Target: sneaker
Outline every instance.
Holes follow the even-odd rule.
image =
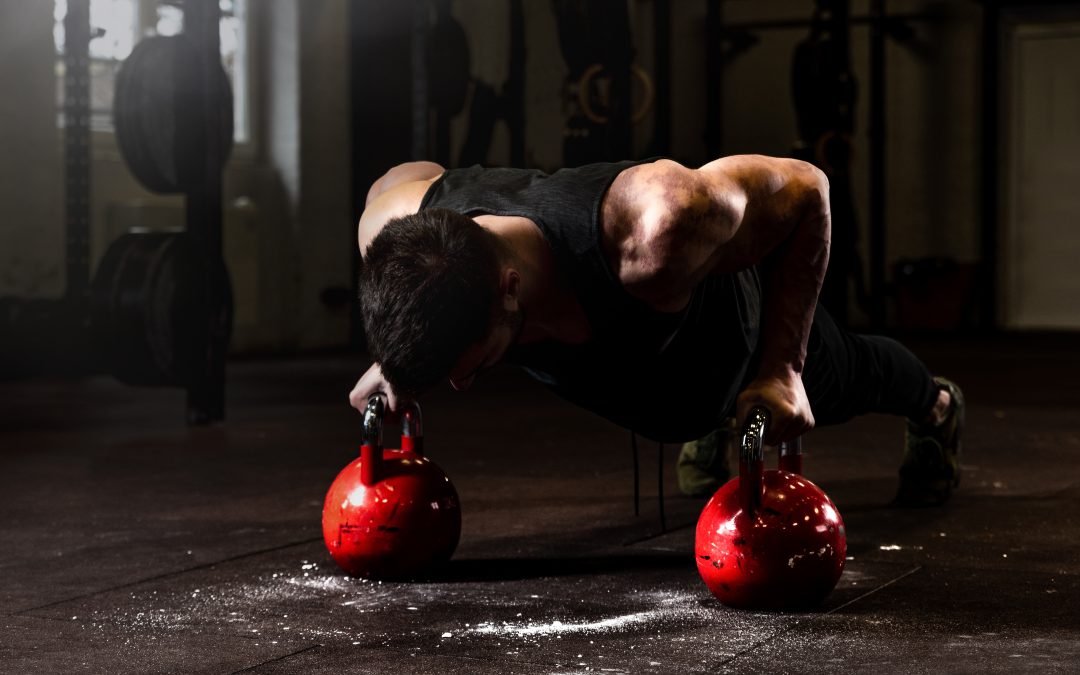
[[[676,471],[680,489],[683,494],[693,497],[710,497],[731,478],[728,460],[730,449],[734,446],[737,434],[735,419],[731,417],[724,426],[695,441],[683,444],[676,465]]]
[[[918,424],[909,420],[905,436],[905,452],[899,472],[900,476],[899,488],[894,503],[903,506],[937,506],[947,501],[954,489],[959,486],[961,473],[960,463],[961,439],[964,424],[965,405],[963,395],[959,387],[945,378],[934,377],[935,383],[950,394],[950,407],[945,420],[939,426],[930,423]]]

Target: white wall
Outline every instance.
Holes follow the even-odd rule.
[[[1010,107],[1006,110],[1004,203],[1002,259],[1003,322],[1008,328],[1080,330],[1080,194],[1080,80],[1076,64],[1080,63],[1080,21],[1047,25],[1019,24],[1011,27],[1007,37],[1006,86],[1012,93]]]
[[[0,97],[0,254],[0,296],[55,297],[63,292],[65,282],[63,216],[64,200],[60,137],[56,125],[52,3],[0,0],[0,81],[4,84],[5,94]]]

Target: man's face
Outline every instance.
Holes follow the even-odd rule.
[[[519,309],[512,311],[505,311],[495,320],[493,328],[485,339],[470,346],[454,366],[449,375],[450,383],[455,390],[464,391],[470,387],[477,376],[495,365],[502,359],[506,352],[517,340],[523,324],[523,312]]]

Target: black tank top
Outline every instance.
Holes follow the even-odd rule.
[[[518,365],[566,399],[642,435],[669,443],[699,438],[733,414],[735,398],[744,381],[758,334],[760,290],[756,269],[748,269],[733,275],[709,277],[696,288],[687,307],[679,313],[661,313],[626,293],[609,265],[600,244],[600,208],[605,193],[620,172],[641,162],[591,164],[547,174],[537,170],[473,167],[446,171],[428,190],[419,208],[446,208],[470,216],[486,215],[526,217],[538,225],[550,246],[558,269],[584,309],[590,325],[590,340],[580,346],[551,342],[514,346],[505,359]]]

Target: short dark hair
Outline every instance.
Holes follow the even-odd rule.
[[[490,329],[498,292],[503,247],[500,239],[467,216],[449,210],[433,208],[388,221],[366,250],[359,278],[360,299],[370,355],[381,365],[383,375],[399,395],[416,396],[448,376],[455,363],[469,346],[482,340]]]

